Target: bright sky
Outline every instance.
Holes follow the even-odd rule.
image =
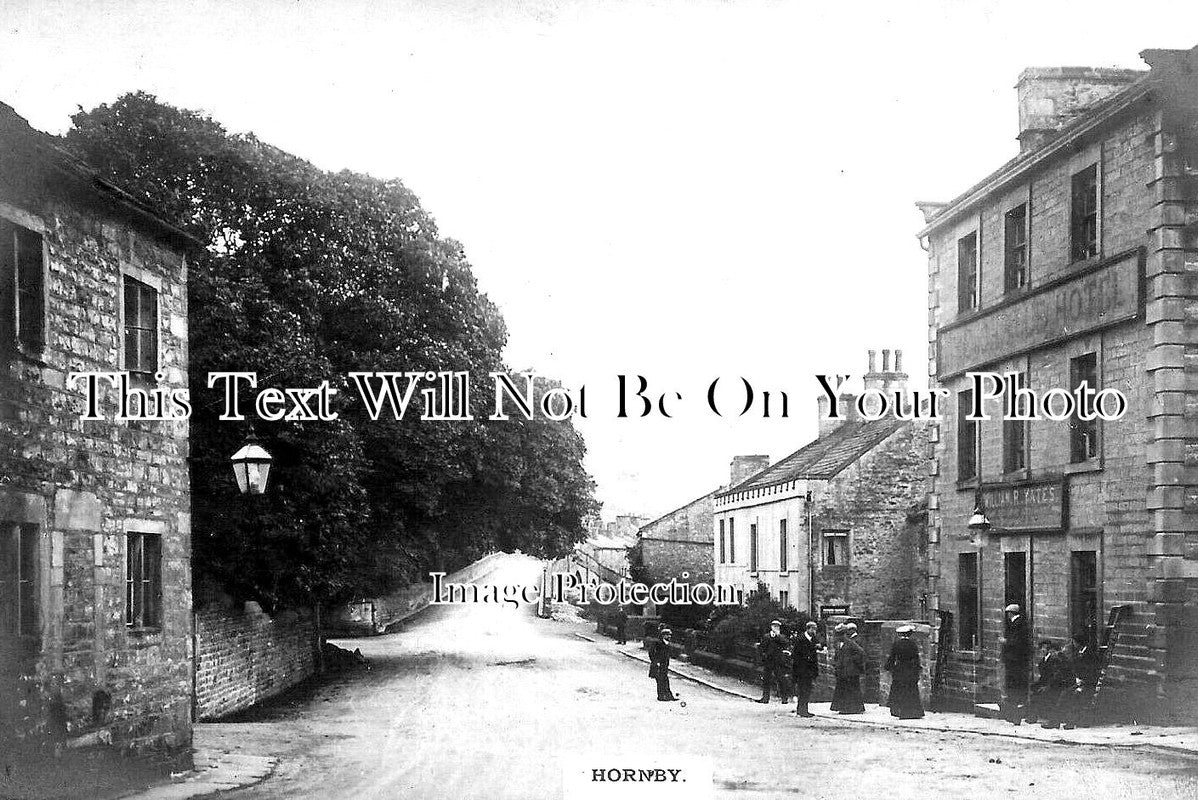
[[[815,436],[816,372],[862,373],[867,349],[900,348],[918,385],[926,372],[926,259],[914,235],[923,223],[913,201],[950,199],[1016,153],[1015,79],[1025,66],[1143,66],[1138,51],[1198,45],[1198,4],[1179,2],[778,2],[471,0],[365,2],[302,0],[64,2],[0,0],[0,97],[45,131],[63,132],[72,112],[141,88],[175,105],[205,110],[233,131],[249,131],[326,169],[347,168],[402,180],[418,194],[445,234],[463,242],[483,289],[501,306],[510,330],[507,362],[587,387],[588,468],[597,479],[605,513],[663,514],[726,481],[728,461],[737,453],[787,454]],[[720,419],[704,407],[706,386],[719,375],[730,389],[742,375],[757,389],[790,394],[790,419]],[[644,375],[656,391],[682,393],[674,419],[615,419],[616,375]]]

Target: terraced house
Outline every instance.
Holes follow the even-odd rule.
[[[949,203],[921,203],[927,222],[920,234],[928,251],[931,383],[949,389],[956,402],[932,431],[929,518],[931,604],[940,617],[937,689],[960,704],[996,702],[1003,682],[999,653],[1005,604],[1024,606],[1036,638],[1064,642],[1079,634],[1098,647],[1104,666],[1097,701],[1101,709],[1142,719],[1198,705],[1198,276],[1198,49],[1143,51],[1149,69],[1028,68],[1017,81],[1020,154]],[[991,418],[972,422],[964,417],[972,398],[966,373],[975,369],[1009,373],[1029,389],[1115,388],[1127,396],[1128,410],[1119,420],[1012,421],[990,404]]]
[[[100,406],[102,421],[81,421],[85,397],[67,376],[78,371],[128,371],[137,385],[187,386],[186,236],[117,188],[106,183],[7,107],[0,103],[0,750],[22,741],[49,740],[67,744],[111,743],[127,751],[190,744],[191,684],[191,597],[187,422],[117,421],[114,391],[106,387]]]

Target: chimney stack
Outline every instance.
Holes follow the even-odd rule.
[[[1092,106],[1118,92],[1145,74],[1145,71],[1111,68],[1065,67],[1032,67],[1022,72],[1016,85],[1018,104],[1020,153],[1025,153],[1038,148],[1052,138],[1070,121]]]
[[[736,486],[758,472],[770,467],[770,459],[768,455],[739,455],[732,458],[730,473],[730,486]]]

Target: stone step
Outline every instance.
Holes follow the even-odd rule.
[[[991,719],[997,719],[1001,718],[1001,711],[1000,706],[996,703],[979,703],[974,705],[974,712],[975,716]]]

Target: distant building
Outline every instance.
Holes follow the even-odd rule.
[[[1106,671],[1100,703],[1123,704],[1137,719],[1198,706],[1198,287],[1198,59],[1197,49],[1143,51],[1150,71],[1064,67],[1027,69],[1018,79],[1019,154],[949,203],[925,204],[932,381],[959,398],[933,433],[929,522],[933,607],[940,612],[944,697],[964,703],[994,702],[1001,692],[1002,608],[1011,601],[1024,606],[1036,639],[1082,635],[1098,645]],[[1129,404],[1121,420],[1004,420],[994,404],[991,419],[972,422],[961,412],[972,388],[967,371],[1010,372],[1033,391],[1118,388]],[[966,524],[979,509],[992,527],[971,529]]]
[[[671,581],[713,583],[714,567],[712,557],[714,501],[716,493],[727,487],[722,486],[642,526],[637,533],[636,542],[629,555],[634,575],[640,573],[642,582],[649,585]],[[731,465],[731,485],[739,483],[751,475],[769,466],[769,457],[764,455],[735,456]]]
[[[716,582],[736,585],[743,596],[763,583],[774,598],[787,605],[819,615],[821,610],[877,618],[910,618],[922,616],[925,587],[925,545],[921,507],[926,491],[926,423],[897,420],[891,416],[868,422],[855,414],[847,392],[841,392],[843,420],[831,420],[823,403],[819,437],[770,467],[714,495],[713,550]],[[863,388],[905,390],[907,377],[901,370],[901,352],[896,352],[893,371],[889,365],[889,351],[883,351],[882,371],[876,371],[873,351]]]
[[[53,138],[34,130],[6,104],[0,108],[0,752],[17,739],[113,743],[123,749],[187,746],[191,739],[191,559],[187,421],[116,421],[115,392],[104,384],[100,421],[80,421],[85,408],[82,390],[67,380],[76,371],[128,371],[139,388],[155,385],[186,388],[188,331],[185,248],[195,245],[182,233],[60,149]]]

